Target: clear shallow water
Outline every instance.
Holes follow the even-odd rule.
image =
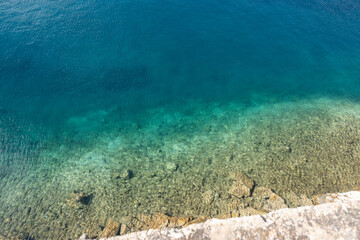
[[[360,5],[355,1],[314,1],[310,3],[295,1],[199,1],[195,2],[169,1],[21,1],[0,2],[0,143],[2,208],[0,214],[2,235],[23,238],[27,236],[39,239],[74,238],[91,227],[95,237],[109,216],[123,222],[124,217],[160,212],[176,216],[216,216],[229,208],[226,196],[231,183],[222,185],[229,171],[239,167],[259,185],[270,187],[285,198],[289,189],[298,194],[306,194],[310,197],[315,194],[349,189],[359,185],[357,180],[345,178],[358,174],[357,136],[358,106],[360,83]],[[94,194],[94,201],[85,209],[79,210],[66,204],[73,191],[79,190]],[[195,197],[210,189],[216,193],[219,200],[208,206]],[[135,174],[130,182],[117,183],[113,175],[128,168]],[[299,167],[304,160],[305,155],[317,169],[317,175],[307,167]],[[271,175],[279,177],[287,175],[293,176],[293,182],[269,179]],[[291,143],[300,149],[290,155],[282,150]],[[48,229],[47,213],[54,213],[53,228]],[[298,185],[300,181],[312,184],[312,191]],[[161,194],[155,199],[141,195],[145,192]],[[175,172],[167,172],[169,162],[176,165]],[[206,169],[202,180],[196,177],[201,169]],[[230,163],[225,160],[234,155],[236,160]],[[135,207],[128,202],[138,201],[140,205]],[[183,195],[176,192],[184,194],[189,200],[182,204]],[[152,188],[145,183],[153,180]],[[270,159],[275,159],[273,164],[267,164]]]

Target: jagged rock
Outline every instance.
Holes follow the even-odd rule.
[[[240,183],[244,185],[251,190],[254,186],[254,181],[248,177],[240,171],[238,171],[231,173],[230,176],[233,180],[239,181]]]
[[[167,227],[179,227],[184,226],[184,225],[194,219],[191,217],[183,217],[179,218],[175,217],[170,217],[169,219],[169,223]]]
[[[208,205],[212,203],[214,201],[215,197],[215,192],[212,190],[208,190],[202,194],[202,196],[204,203]]]
[[[230,210],[242,209],[246,208],[248,205],[244,199],[242,198],[233,197],[232,199],[231,197],[231,201],[228,201],[227,204],[227,210],[232,211]]]
[[[254,189],[253,196],[253,201],[252,206],[257,209],[263,210],[268,212],[276,210],[283,208],[287,208],[288,207],[285,203],[284,199],[283,199],[278,195],[274,193],[271,189],[264,187],[258,187]]]
[[[145,229],[154,229],[163,228],[167,226],[169,222],[169,217],[164,214],[158,213],[157,213],[153,215],[141,215],[137,216],[137,218],[141,223],[142,227],[141,225],[140,228]]]
[[[146,222],[149,228],[155,229],[162,228],[166,227],[168,225],[169,221],[169,217],[164,214],[155,214],[151,216],[150,221],[148,221]]]
[[[231,172],[230,176],[234,181],[232,185],[229,190],[229,193],[234,196],[240,198],[247,197],[251,195],[251,190],[253,189],[254,185],[254,181],[249,178],[240,171],[237,171],[232,173]]]
[[[204,222],[210,218],[208,218],[203,216],[199,216],[199,217],[191,221],[187,222],[184,226],[188,226],[190,225]]]
[[[308,199],[306,195],[301,195],[299,196],[295,194],[295,193],[291,191],[291,192],[287,194],[285,198],[286,198],[287,202],[290,207],[308,206],[314,205],[313,204],[313,202],[309,199]]]
[[[253,197],[255,198],[259,198],[264,199],[269,198],[273,195],[275,194],[271,189],[264,187],[256,187],[253,192]]]
[[[251,193],[250,188],[249,188],[245,185],[239,181],[234,181],[232,185],[229,190],[229,193],[234,196],[240,198],[250,196]]]
[[[87,205],[89,205],[91,202],[93,198],[93,194],[88,194],[84,192],[80,191],[73,191],[72,194],[71,198],[66,201],[67,205],[69,206],[77,209],[81,209]]]
[[[299,200],[300,207],[301,206],[309,206],[314,205],[312,200],[310,200],[307,196],[303,194],[304,195],[300,195]]]
[[[105,238],[109,237],[116,236],[120,229],[120,223],[116,221],[112,220],[114,219],[109,219],[107,226],[105,227],[99,236],[101,238]]]
[[[133,218],[129,221],[128,221],[126,225],[132,230],[130,231],[137,231],[141,230],[148,229],[146,224],[138,219],[136,216],[135,218]]]

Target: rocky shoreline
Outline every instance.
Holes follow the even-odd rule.
[[[285,199],[281,197],[268,188],[261,186],[256,186],[253,180],[248,177],[242,171],[236,171],[229,174],[232,180],[232,184],[228,191],[229,198],[233,200],[228,212],[217,214],[216,219],[223,219],[255,215],[262,215],[272,211],[293,206],[301,206],[312,205],[317,201],[317,197],[311,200],[304,195],[299,196],[292,192]],[[103,238],[112,237],[118,235],[124,235],[128,233],[153,229],[186,227],[190,225],[203,222],[211,218],[207,216],[186,216],[176,217],[163,213],[149,214],[151,215],[141,214],[134,217],[125,218],[120,222],[110,218],[100,234],[97,235],[90,233],[90,237],[95,238]],[[83,192],[74,192],[72,197],[66,203],[71,207],[79,209],[87,206],[91,200],[91,195]],[[201,195],[202,201],[206,204],[211,204],[217,197],[215,191],[209,190]]]
[[[231,218],[222,220],[218,219],[212,219],[208,220],[199,218],[194,220],[187,218],[172,218],[165,215],[155,215],[146,219],[141,219],[148,222],[150,230],[127,234],[123,236],[110,237],[105,235],[125,234],[126,227],[112,220],[108,224],[102,233],[102,240],[119,240],[142,239],[146,240],[155,239],[253,239],[360,239],[360,191],[353,191],[351,192],[321,195],[313,198],[312,202],[317,205],[288,209],[283,209],[268,213],[245,217]],[[79,240],[91,239],[86,233],[79,238]],[[173,228],[178,224],[182,224],[183,228]]]
[[[253,180],[240,171],[231,172],[230,176],[233,182],[228,192],[229,196],[233,199],[233,205],[230,211],[218,215],[215,219],[225,219],[255,215],[263,215],[277,210],[291,207],[308,206],[316,205],[335,201],[349,195],[337,194],[316,195],[311,200],[304,195],[299,196],[292,192],[286,196],[286,199],[282,198],[267,187],[260,186],[256,186]],[[174,228],[185,228],[191,225],[204,222],[212,218],[204,216],[187,216],[177,217],[168,215],[164,213],[156,213],[150,215],[140,214],[134,217],[130,217],[120,222],[110,218],[100,234],[96,236],[90,234],[90,238],[107,238],[130,233],[153,229]],[[79,208],[87,203],[86,199],[90,196],[83,193],[74,193],[74,198],[67,204],[71,204]],[[205,204],[211,204],[216,197],[216,193],[210,190],[201,195]]]

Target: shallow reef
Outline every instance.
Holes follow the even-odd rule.
[[[85,232],[94,238],[155,228],[184,226],[211,218],[226,218],[264,213],[282,208],[312,205],[314,197],[321,194],[359,189],[360,183],[360,104],[349,100],[314,97],[309,99],[278,101],[249,106],[241,103],[208,103],[194,102],[178,107],[164,106],[149,110],[143,118],[119,120],[117,110],[102,110],[91,112],[83,116],[72,116],[64,125],[64,131],[36,149],[36,159],[25,167],[17,167],[15,163],[2,166],[0,185],[2,195],[0,199],[0,236],[6,239],[75,239]]]

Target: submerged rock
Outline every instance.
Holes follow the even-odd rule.
[[[212,190],[208,190],[202,194],[202,196],[204,203],[208,205],[212,203],[214,201],[215,197],[215,192]]]
[[[179,227],[184,226],[184,225],[194,219],[191,217],[179,217],[181,218],[175,217],[170,217],[168,226],[166,227]]]
[[[253,192],[253,197],[256,198],[264,199],[268,199],[275,194],[271,189],[264,187],[256,187]]]
[[[146,224],[149,228],[153,228],[155,229],[159,228],[163,228],[167,226],[169,222],[169,218],[168,216],[164,214],[158,213],[159,214],[149,215],[140,215],[138,218],[138,219]]]
[[[248,177],[240,171],[236,171],[236,172],[231,173],[230,176],[233,180],[238,181],[242,184],[244,185],[251,190],[253,189],[254,185],[254,181]]]
[[[99,238],[106,238],[114,236],[116,236],[120,229],[120,223],[112,219],[109,219],[107,225],[103,230],[99,236]]]
[[[284,208],[288,208],[288,207],[285,203],[284,199],[282,198],[278,195],[274,193],[271,189],[264,187],[256,187],[253,192],[253,200],[252,204],[254,208],[266,211],[268,212],[273,211]]]
[[[128,180],[134,177],[134,175],[133,171],[129,169],[126,169],[120,172],[115,172],[114,174],[114,178],[117,179]]]
[[[66,201],[67,205],[74,208],[79,209],[81,209],[87,205],[90,205],[93,198],[94,197],[93,194],[89,194],[81,191],[75,191],[72,193],[72,197]]]
[[[305,195],[304,194],[299,196],[295,194],[295,193],[291,191],[292,192],[290,192],[284,196],[288,205],[291,207],[308,206],[314,205],[313,204],[313,202]]]
[[[178,168],[178,164],[177,164],[173,162],[168,162],[166,165],[166,170],[170,172],[175,172]]]
[[[230,194],[236,197],[241,198],[250,196],[251,192],[250,193],[250,188],[249,188],[245,185],[238,181],[235,181],[230,188],[229,191]]]
[[[234,181],[229,190],[229,193],[234,196],[239,198],[248,197],[251,195],[251,190],[253,189],[254,185],[254,181],[248,177],[240,171],[238,171],[231,173],[230,176]]]

